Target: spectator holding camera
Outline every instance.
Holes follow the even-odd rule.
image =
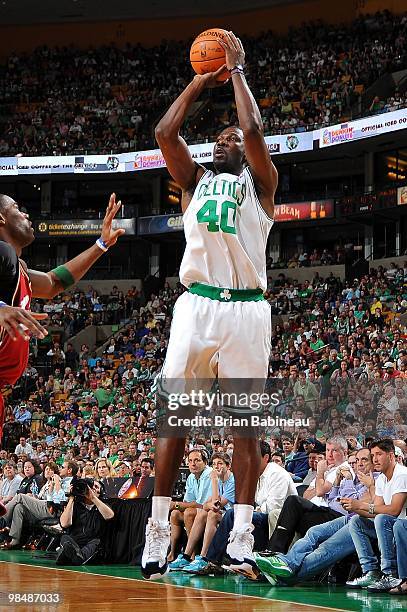
[[[68,502],[60,518],[60,525],[68,531],[61,539],[61,545],[56,560],[57,565],[81,565],[87,562],[100,548],[100,538],[106,521],[114,518],[114,511],[100,499],[102,488],[101,483],[89,478],[73,480]]]

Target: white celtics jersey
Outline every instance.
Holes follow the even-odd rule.
[[[260,204],[249,168],[245,168],[240,176],[227,173],[215,174],[209,170],[204,173],[196,187],[193,197],[183,217],[186,242],[186,247],[180,270],[180,280],[187,287],[196,282],[235,289],[254,289],[259,288],[266,290],[267,286],[266,269],[266,243],[273,221],[265,212]]]

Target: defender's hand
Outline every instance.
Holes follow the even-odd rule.
[[[49,316],[45,313],[33,313],[22,308],[9,306],[4,306],[0,308],[0,327],[3,327],[14,342],[20,335],[25,340],[31,339],[27,332],[31,332],[33,336],[42,339],[48,334],[47,330],[38,323],[37,320],[44,320]]]
[[[115,244],[117,240],[121,235],[125,234],[125,229],[120,229],[112,230],[112,224],[113,220],[121,207],[121,201],[116,203],[116,196],[113,192],[110,197],[109,203],[107,207],[105,216],[103,222],[102,228],[101,237],[104,243],[109,247]]]
[[[245,53],[240,39],[236,37],[232,31],[230,31],[225,33],[224,40],[218,39],[219,44],[225,49],[226,55],[226,65],[228,70],[232,69],[238,64],[244,66],[245,62]]]

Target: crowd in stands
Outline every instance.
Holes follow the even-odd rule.
[[[297,252],[288,258],[279,258],[274,262],[273,258],[268,258],[267,265],[267,269],[292,268],[296,268],[318,266],[340,265],[345,263],[346,257],[346,253],[344,249],[338,246],[333,251],[329,249],[314,249],[309,254],[307,251]]]
[[[406,107],[407,103],[407,92],[400,93],[397,89],[393,95],[389,97],[385,100],[381,99],[380,96],[375,96],[371,103],[369,107],[369,113],[373,115],[390,112],[396,111]]]
[[[191,79],[192,73],[188,58],[189,42],[166,42],[150,49],[128,44],[121,48],[109,46],[84,51],[73,47],[55,48],[41,47],[26,55],[11,54],[0,68],[1,128],[0,155],[52,155],[123,152],[155,148],[153,126],[164,111]],[[350,25],[328,25],[320,22],[310,23],[279,38],[270,31],[256,38],[245,39],[248,79],[260,106],[266,134],[300,132],[340,122],[351,117],[353,106],[360,101],[364,90],[385,73],[402,69],[405,65],[405,15],[393,15],[386,11],[375,15],[362,16]],[[404,106],[405,97],[397,92],[385,105],[376,99],[363,112],[367,114]],[[228,93],[223,116],[216,113],[210,126],[216,130],[235,121],[236,116]],[[198,142],[204,138],[193,119],[184,131],[189,142]]]
[[[386,388],[394,386],[394,407],[390,409],[399,436],[405,437],[404,413],[406,409],[403,384],[407,359],[405,316],[407,309],[407,269],[392,263],[389,269],[380,268],[352,282],[342,281],[331,273],[323,279],[317,272],[302,283],[288,279],[283,273],[270,273],[266,295],[275,319],[272,335],[272,354],[270,360],[270,377],[275,380],[283,379],[288,384],[281,391],[282,400],[278,414],[291,413],[301,405],[307,416],[317,421],[304,434],[312,435],[321,430],[327,435],[369,426],[374,434],[382,425],[383,410],[375,410]],[[5,446],[11,451],[12,444],[7,441],[14,422],[24,424],[31,443],[79,451],[82,442],[105,438],[104,443],[129,444],[132,440],[155,435],[155,402],[150,387],[165,358],[174,303],[183,290],[180,285],[171,289],[168,284],[142,306],[135,290],[130,290],[126,298],[130,303],[131,321],[107,342],[103,350],[91,350],[84,344],[78,352],[69,340],[65,347],[55,341],[46,349],[48,372],[39,366],[33,353],[26,372],[27,384],[9,396]],[[73,292],[67,299],[74,304],[92,294],[95,301],[96,292],[90,287],[85,294]],[[355,383],[363,381],[364,402],[354,398]],[[363,405],[375,395],[377,402],[370,405],[370,413],[366,414]],[[278,435],[282,432],[277,428],[269,434]]]
[[[32,338],[32,353],[37,358],[39,354],[48,357],[48,365],[62,367],[65,363],[66,358],[60,344],[75,335],[89,325],[116,325],[122,320],[131,317],[134,308],[139,301],[139,292],[134,286],[125,293],[119,290],[117,286],[113,286],[109,295],[102,296],[90,286],[86,290],[79,292],[67,292],[45,302],[33,300],[32,305],[32,311],[48,314],[47,324],[52,331],[41,343]],[[67,362],[71,368],[78,364]],[[53,345],[53,338],[57,342],[58,346]],[[28,372],[28,375],[32,376],[32,372]]]
[[[336,487],[350,478],[356,484],[355,473],[337,469],[348,459],[350,464],[373,438],[391,438],[397,463],[402,464],[407,461],[407,344],[406,323],[407,301],[407,269],[392,264],[388,269],[380,268],[352,281],[342,281],[331,273],[323,279],[316,273],[303,283],[292,281],[281,273],[270,273],[266,295],[274,315],[268,385],[279,395],[279,403],[268,406],[263,413],[275,421],[262,428],[262,454],[268,479],[285,473],[280,499],[269,504],[266,490],[260,487],[258,520],[263,527],[262,547],[267,547],[269,531],[265,527],[296,514],[298,502],[286,501],[309,487],[318,474]],[[153,474],[157,433],[157,410],[154,382],[165,358],[174,303],[184,289],[179,284],[172,288],[168,283],[145,303],[134,289],[123,299],[131,301],[131,308],[121,310],[125,324],[104,346],[94,350],[84,345],[78,352],[70,342],[64,347],[55,341],[49,349],[49,370],[42,369],[33,353],[26,373],[27,385],[9,391],[7,399],[7,419],[0,459],[0,503],[14,504],[3,523],[4,548],[21,546],[21,523],[17,508],[26,507],[25,511],[42,520],[48,517],[42,500],[66,503],[72,471],[97,482],[105,478],[141,476],[143,470]],[[194,429],[187,440],[184,463],[191,467],[191,453],[201,450],[202,470],[207,469],[212,455],[219,465],[218,479],[230,474],[230,459],[233,454],[233,437],[227,427],[208,431]],[[198,560],[199,570],[208,573],[223,553],[230,517],[224,523],[215,515],[207,525],[206,517],[201,516],[193,533],[209,533],[206,547]],[[353,514],[344,512],[336,494],[321,494],[331,512],[329,519]],[[73,290],[67,299],[72,303],[97,298],[90,286],[84,294]],[[189,553],[192,545],[178,557],[174,541],[172,562],[186,566],[194,562]],[[286,555],[286,543],[272,549]],[[41,503],[25,502],[27,492]],[[180,526],[180,517],[175,513],[171,521]],[[289,528],[306,537],[295,524]],[[345,498],[350,493],[344,489],[339,496]],[[100,486],[95,485],[96,498],[101,492]],[[87,557],[83,549],[78,558]]]
[[[311,320],[319,317],[328,305],[332,308],[332,316],[327,318],[328,322],[333,320],[337,314],[335,310],[342,307],[343,298],[353,300],[354,308],[346,312],[351,316],[350,326],[345,325],[347,334],[357,322],[367,323],[370,319],[369,308],[365,308],[366,304],[360,303],[360,299],[371,299],[376,292],[380,295],[379,306],[382,315],[390,320],[406,312],[406,296],[405,283],[407,279],[407,262],[402,267],[392,262],[386,271],[381,265],[376,272],[373,268],[367,276],[341,285],[331,272],[324,278],[320,276],[319,272],[310,273],[310,279],[300,283],[295,280],[290,281],[283,272],[274,272],[270,270],[268,278],[269,301],[272,307],[273,314],[294,314],[298,312],[304,312]],[[332,297],[330,302],[325,302],[330,293]],[[339,297],[335,298],[338,291]]]
[[[399,69],[405,65],[404,50],[405,36],[404,32],[405,16],[396,17],[385,12],[374,16],[361,17],[349,27],[318,24],[307,24],[301,29],[291,31],[283,44],[268,39],[262,41],[256,52],[257,60],[256,83],[263,84],[263,91],[259,88],[257,97],[276,102],[268,107],[266,102],[262,110],[263,120],[267,131],[280,130],[284,132],[303,131],[341,122],[344,117],[349,117],[351,108],[358,100],[363,91],[383,74]]]

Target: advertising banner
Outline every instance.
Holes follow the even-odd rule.
[[[0,176],[14,175],[18,175],[17,158],[15,157],[0,157]]]
[[[320,130],[319,146],[322,148],[354,141],[365,138],[375,136],[402,129],[407,128],[407,107],[393,112],[367,117],[347,123],[327,127]]]
[[[138,218],[138,235],[147,235],[167,233],[177,231],[183,231],[183,218],[181,212],[180,214],[166,215],[161,215],[142,217]]]
[[[72,174],[117,172],[121,172],[125,171],[125,154],[116,156],[98,155],[66,156],[44,157],[21,157],[17,159],[18,175],[24,175],[47,174]]]
[[[267,137],[265,139],[271,154],[285,154],[297,152],[309,151],[313,150],[313,141],[315,138],[315,132],[304,132],[300,133],[276,135]]]
[[[275,206],[275,221],[278,222],[297,221],[312,220],[328,218],[332,218],[334,215],[334,200],[321,200],[319,201],[313,201],[294,203],[281,204]]]
[[[77,237],[100,236],[103,220],[101,219],[79,219],[77,220],[52,220],[34,221],[34,225],[35,233],[38,238],[45,237]],[[112,225],[113,229],[117,229],[122,228],[126,230],[126,235],[135,235],[136,231],[136,218],[129,219],[114,219]]]
[[[159,149],[145,151],[105,155],[82,155],[31,157],[8,157],[0,158],[0,176],[15,175],[37,175],[70,174],[115,173],[133,172],[167,167]],[[280,135],[266,137],[266,142],[271,155],[292,153],[313,150],[313,132],[304,132],[304,133]],[[188,146],[192,156],[198,163],[212,162],[213,143],[204,143]]]
[[[0,176],[15,175],[88,174],[97,173],[126,173],[161,168],[165,168],[165,161],[159,149],[145,151],[122,153],[107,155],[82,155],[31,157],[0,157]],[[402,129],[407,127],[407,108],[396,111],[364,118],[358,120],[313,131],[269,136],[265,137],[266,143],[271,155],[289,154],[313,150],[314,141],[319,142],[319,147],[324,148],[386,133]],[[188,146],[193,159],[201,163],[212,162],[213,142],[193,145]]]
[[[334,215],[334,200],[320,200],[318,201],[313,201],[275,205],[275,222],[301,221],[317,219],[332,218]],[[138,218],[138,235],[146,235],[159,234],[179,231],[183,230],[183,218],[181,213],[170,215],[161,215],[142,217]]]

